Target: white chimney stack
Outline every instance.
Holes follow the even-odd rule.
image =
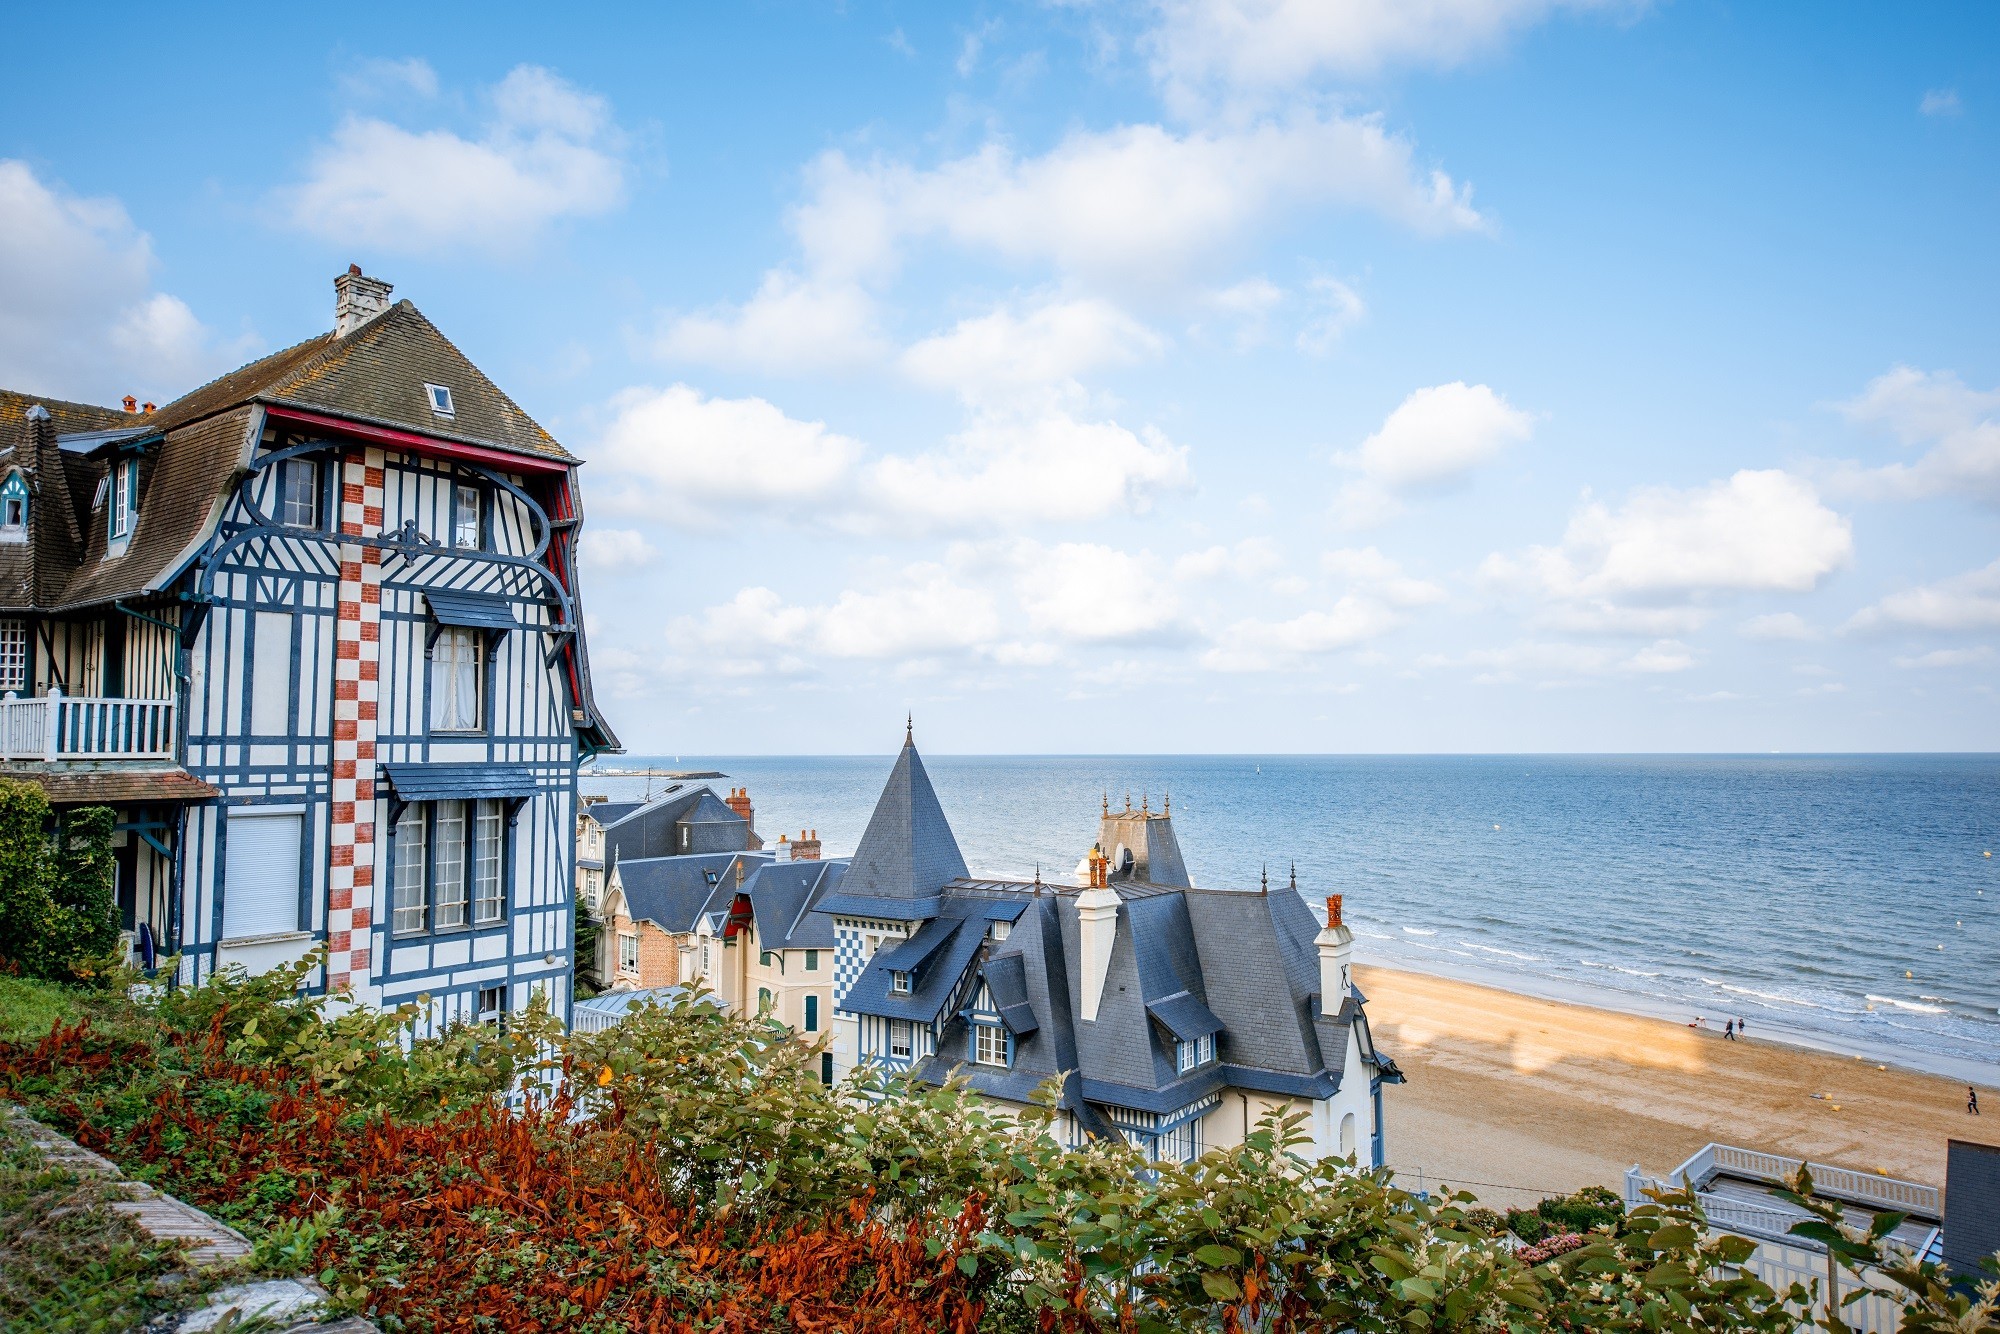
[[[1080,893],[1077,899],[1082,972],[1081,981],[1082,1018],[1090,1023],[1096,1020],[1115,942],[1120,899],[1116,891],[1100,882]]]
[[[350,265],[347,272],[336,277],[334,281],[337,291],[335,330],[336,337],[344,337],[390,309],[389,295],[393,290],[392,284],[363,275],[358,265]]]
[[[1329,895],[1326,901],[1327,915],[1326,925],[1314,939],[1319,957],[1322,1013],[1327,1016],[1337,1016],[1351,990],[1350,968],[1353,934],[1342,921],[1342,895]]]

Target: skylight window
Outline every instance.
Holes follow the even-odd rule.
[[[453,416],[455,412],[453,397],[450,387],[426,382],[424,386],[431,408],[435,414],[447,417]]]

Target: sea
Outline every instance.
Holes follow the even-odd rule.
[[[1343,898],[1359,960],[1720,1029],[1728,1018],[1747,1022],[1746,1032],[1988,1084],[2000,1079],[2000,850],[2000,755],[1624,756],[925,756],[925,763],[974,874],[1068,881],[1093,840],[1103,803],[1170,807],[1193,884]],[[715,787],[747,786],[764,837],[816,829],[828,858],[853,852],[894,757],[683,756],[611,757],[605,766],[716,770]],[[581,790],[629,798],[666,789],[671,780],[594,776],[586,769]]]

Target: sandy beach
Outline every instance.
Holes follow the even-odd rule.
[[[1731,1043],[1715,1030],[1527,997],[1475,984],[1364,965],[1354,972],[1368,999],[1372,1031],[1409,1077],[1406,1085],[1386,1091],[1388,1159],[1402,1177],[1465,1187],[1498,1208],[1595,1183],[1622,1190],[1623,1172],[1634,1163],[1662,1176],[1707,1142],[1718,1141],[1942,1185],[1948,1136],[2000,1143],[2000,1087],[1980,1086],[1984,1117],[1967,1115],[1963,1083],[1755,1038]]]

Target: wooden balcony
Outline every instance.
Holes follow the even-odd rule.
[[[19,698],[10,692],[0,703],[0,761],[133,760],[174,759],[176,747],[175,701],[64,696],[59,689],[52,689],[45,697]]]

